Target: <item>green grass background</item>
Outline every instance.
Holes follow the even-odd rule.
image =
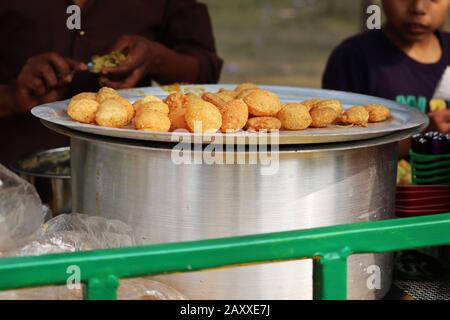
[[[208,6],[213,23],[214,31],[219,54],[225,61],[220,83],[237,83],[248,81],[263,84],[271,84],[310,87],[320,87],[322,74],[328,57],[332,50],[344,39],[362,30],[363,12],[363,0],[199,0]]]
[[[345,38],[359,31],[361,25],[360,0],[278,0],[274,1],[252,0],[203,0],[202,2],[208,5],[213,24],[217,47],[220,55],[225,61],[221,79],[221,83],[237,83],[248,81],[257,83],[301,86],[312,87],[320,87],[322,73],[331,50]]]

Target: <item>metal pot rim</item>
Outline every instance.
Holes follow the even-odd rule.
[[[399,131],[389,135],[377,138],[367,140],[313,145],[279,145],[279,152],[284,154],[289,153],[305,153],[318,152],[337,151],[354,150],[382,145],[392,143],[396,143],[424,130],[428,127],[428,121],[420,127],[407,130]],[[92,142],[114,145],[121,145],[126,148],[134,148],[150,150],[162,151],[171,149],[179,143],[154,142],[131,140],[99,136],[74,130],[42,120],[41,121],[46,127],[56,132],[70,137]],[[243,151],[236,151],[235,154],[241,153]],[[244,151],[248,154],[254,151]],[[218,152],[225,153],[228,151]],[[195,153],[194,149],[192,152]]]

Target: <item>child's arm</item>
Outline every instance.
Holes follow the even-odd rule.
[[[436,130],[442,133],[450,133],[450,109],[444,109],[442,110],[438,110],[431,113],[429,115],[431,122],[430,127],[432,130]]]
[[[328,89],[352,92],[364,94],[369,94],[369,80],[368,63],[361,48],[356,43],[350,42],[345,42],[334,50],[328,61],[327,66],[322,81],[322,85],[324,89]]]

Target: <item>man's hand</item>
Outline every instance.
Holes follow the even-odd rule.
[[[160,44],[149,40],[144,37],[132,35],[121,37],[110,51],[121,51],[127,54],[127,61],[116,67],[106,68],[102,71],[101,84],[117,89],[131,88],[136,86],[142,78],[143,78],[148,74],[154,72],[158,67],[161,54],[165,48]]]
[[[48,53],[30,58],[23,67],[19,75],[16,80],[16,86],[15,91],[17,103],[21,111],[27,111],[32,107],[38,104],[57,100],[63,97],[65,86],[72,81],[73,71],[84,71],[88,69],[84,63],[78,62],[72,59],[63,57],[57,53]]]
[[[438,110],[431,113],[429,115],[431,122],[431,123],[430,127],[434,130],[436,130],[442,133],[450,133],[450,109],[445,109],[441,110]]]

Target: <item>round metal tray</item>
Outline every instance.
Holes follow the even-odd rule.
[[[262,133],[241,132],[230,134],[215,133],[211,134],[195,134],[187,132],[148,132],[135,130],[130,126],[120,129],[102,127],[95,125],[78,123],[69,118],[66,111],[68,100],[38,106],[32,109],[32,114],[45,121],[79,131],[103,136],[127,139],[166,142],[190,142],[208,144],[212,143],[229,144],[256,144],[261,143],[261,138],[266,138],[268,143],[275,143],[284,145],[301,144],[316,144],[355,141],[369,139],[384,136],[395,132],[422,127],[428,122],[426,115],[411,107],[401,105],[389,100],[357,94],[326,90],[262,85],[261,88],[272,91],[279,95],[283,103],[294,102],[300,102],[309,98],[338,99],[344,104],[344,109],[354,105],[364,105],[374,103],[382,103],[391,109],[393,117],[388,121],[381,123],[371,124],[367,127],[338,128],[333,126],[323,129],[309,129],[302,131],[281,131],[277,133]],[[163,98],[170,93],[169,89],[162,87],[148,87],[120,91],[121,95],[133,102],[140,99],[146,95],[153,95]],[[191,92],[199,94],[205,92],[215,92],[221,88],[234,89],[236,85],[195,85],[178,87],[183,92]]]

